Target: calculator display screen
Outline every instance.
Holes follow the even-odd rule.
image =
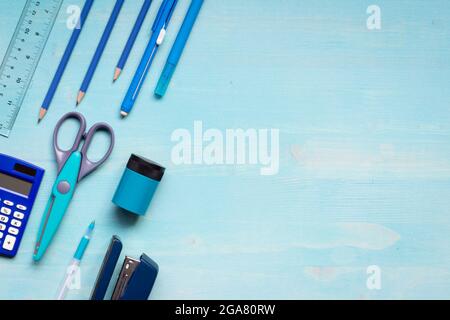
[[[3,189],[7,191],[11,191],[15,193],[19,194],[23,196],[28,197],[32,187],[32,183],[26,181],[0,172],[0,189]]]

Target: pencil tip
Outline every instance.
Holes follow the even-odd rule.
[[[123,111],[122,110],[120,114],[122,118],[123,118],[127,117],[128,113],[127,113]]]
[[[38,124],[40,123],[45,116],[47,111],[47,110],[42,107],[41,108],[39,114],[38,120]]]
[[[113,82],[113,83],[118,79],[120,75],[122,70],[120,68],[116,68],[114,75]]]
[[[81,91],[80,90],[77,97],[76,106],[78,106],[80,104],[83,99],[85,95],[85,92]]]

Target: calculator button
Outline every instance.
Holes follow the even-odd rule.
[[[21,221],[24,217],[24,214],[20,212],[16,211],[17,212],[14,212],[13,216],[15,217],[13,218],[21,219]]]
[[[8,206],[14,206],[14,203],[10,201],[6,200],[4,200],[3,203]]]
[[[1,215],[0,216],[0,222],[5,223],[7,223],[9,220],[9,218],[5,216]]]
[[[3,237],[3,233],[1,231],[0,233],[0,239],[4,238]]]
[[[22,223],[21,221],[14,219],[11,221],[11,225],[15,227],[21,227]]]
[[[11,213],[11,209],[4,207],[3,206],[0,210],[1,213],[4,214],[9,215]]]
[[[19,231],[17,228],[11,227],[8,229],[8,233],[15,235],[18,235]]]
[[[0,224],[0,231],[2,231],[6,229],[6,225],[2,224]]]
[[[10,251],[12,251],[14,247],[16,241],[16,237],[9,235],[8,234],[5,238],[3,245],[3,249]]]
[[[16,205],[16,208],[20,210],[25,211],[27,210],[27,207],[19,204],[20,205]]]

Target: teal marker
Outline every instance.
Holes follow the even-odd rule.
[[[196,20],[199,14],[201,8],[203,4],[203,0],[192,0],[192,1],[184,20],[173,46],[168,57],[167,61],[159,80],[157,86],[155,90],[155,95],[161,98],[165,95],[166,91],[180,59]]]
[[[64,300],[73,283],[74,278],[79,269],[81,261],[90,241],[95,225],[95,220],[89,226],[84,235],[81,239],[76,251],[70,264],[67,269],[66,274],[62,283],[58,291],[57,300]]]

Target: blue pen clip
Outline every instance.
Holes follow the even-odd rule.
[[[164,23],[161,27],[162,29],[166,28],[171,18],[175,8],[178,1],[179,0],[170,1],[172,0],[165,0],[161,6],[156,17],[152,27],[152,32],[159,31],[155,29],[160,25],[162,17],[168,8],[167,7],[169,2],[172,1],[171,6],[166,16]]]
[[[158,25],[165,8],[167,6],[168,0],[164,0],[163,4],[160,7],[154,22],[152,28],[152,32],[153,32],[157,31],[155,30],[157,26]]]
[[[155,45],[160,46],[163,42],[166,34],[166,30],[178,0],[167,0],[162,4],[154,23],[153,28],[153,33],[157,33],[158,32]],[[162,19],[165,18],[164,22]],[[169,5],[169,1],[170,3],[170,8]]]
[[[170,7],[170,11],[168,15],[165,23],[165,24],[167,28],[168,23],[170,20],[172,16],[176,5],[178,0],[175,0],[173,3],[171,9]]]

